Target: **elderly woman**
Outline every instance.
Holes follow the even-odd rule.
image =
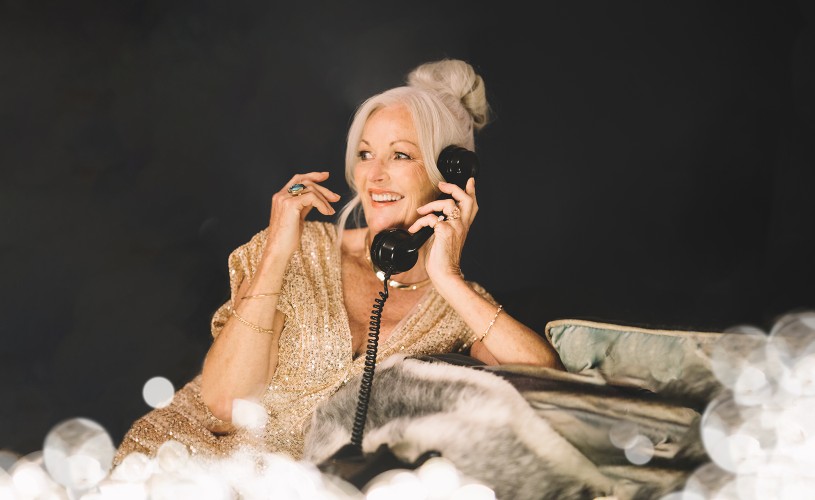
[[[269,225],[229,255],[231,299],[219,308],[212,319],[213,343],[204,362],[202,373],[177,392],[171,405],[151,411],[133,424],[116,453],[116,465],[132,450],[154,455],[161,443],[172,439],[187,445],[192,453],[226,455],[243,446],[300,458],[309,420],[317,405],[362,371],[373,300],[383,288],[383,277],[371,263],[369,248],[373,237],[386,228],[403,228],[413,233],[428,225],[434,234],[421,248],[416,266],[388,279],[389,298],[380,320],[378,360],[396,353],[413,355],[468,351],[472,356],[488,364],[521,363],[561,367],[557,355],[545,339],[509,315],[479,284],[464,279],[459,266],[462,249],[478,209],[475,178],[470,178],[465,189],[444,181],[435,162],[441,150],[450,144],[474,150],[474,134],[489,121],[484,81],[468,63],[458,60],[443,60],[420,65],[409,74],[407,84],[368,98],[358,109],[348,133],[345,174],[354,195],[341,211],[336,224],[305,220],[312,208],[325,215],[333,215],[340,196],[321,184],[329,177],[328,171],[297,174],[273,196]],[[261,405],[268,417],[259,434],[231,424],[237,401]],[[360,208],[366,225],[359,227]],[[350,216],[356,227],[347,229]]]

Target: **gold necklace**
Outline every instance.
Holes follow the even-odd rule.
[[[430,283],[430,279],[429,277],[425,279],[414,283],[405,283],[390,279],[388,281],[388,286],[400,290],[407,290],[409,291],[418,289]],[[377,268],[372,261],[370,255],[370,250],[371,246],[369,242],[369,234],[366,230],[365,239],[365,253],[364,251],[365,259],[367,260],[379,281],[384,282],[385,278],[385,273]]]

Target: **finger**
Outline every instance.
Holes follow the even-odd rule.
[[[329,176],[329,172],[307,172],[309,173],[295,174],[288,182],[280,191],[285,192],[294,184],[305,184],[308,182],[312,183],[317,183],[325,181]]]
[[[428,214],[418,219],[408,228],[408,232],[414,233],[423,227],[430,227],[435,229],[437,225],[441,222],[446,222],[442,216],[438,216],[434,214]]]
[[[472,201],[470,202],[472,203],[469,210],[469,219],[471,223],[475,215],[478,211],[478,204],[475,187],[475,177],[471,177],[468,181],[466,187],[466,192],[470,197]]]
[[[299,200],[303,209],[310,205],[315,208],[321,213],[325,215],[332,215],[336,213],[336,211],[327,199],[320,193],[316,191],[313,191],[294,198],[303,198],[305,195],[305,200]],[[306,211],[301,215],[305,216]]]
[[[457,206],[456,202],[451,199],[445,199],[443,200],[435,200],[418,208],[417,211],[419,214],[424,215],[433,212],[442,212],[447,215],[451,215]]]
[[[468,192],[462,189],[455,184],[444,182],[439,182],[439,189],[443,192],[451,195],[452,197],[459,205],[466,217],[470,218],[470,213],[474,203],[473,199]],[[465,188],[469,186],[472,178],[472,176],[465,185]]]
[[[335,211],[328,201],[318,191],[309,191],[297,196],[285,195],[282,201],[285,205],[298,211],[301,217],[305,217],[310,209],[314,208],[324,215],[333,215]]]
[[[467,182],[465,191],[474,201],[476,200],[475,181],[475,177],[470,177]]]
[[[315,191],[310,192],[299,196],[294,196],[288,201],[299,208],[301,217],[305,217],[312,208],[316,208],[318,212],[324,215],[334,215],[336,212],[329,202],[321,195]]]
[[[444,193],[450,194],[455,201],[460,202],[467,198],[469,196],[467,192],[456,184],[447,182],[441,181],[438,186],[440,190]]]
[[[340,195],[334,192],[326,187],[315,182],[310,180],[305,179],[299,182],[307,187],[303,192],[304,195],[309,190],[313,190],[317,191],[325,198],[334,202],[338,201],[340,199]]]
[[[301,183],[305,180],[309,180],[315,182],[321,182],[325,180],[329,177],[330,173],[326,171],[321,172],[310,172],[306,173],[296,174],[290,179],[289,184],[290,185],[294,183]]]

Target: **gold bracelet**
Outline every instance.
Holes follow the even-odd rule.
[[[232,309],[232,315],[239,321],[253,330],[259,333],[270,334],[274,334],[274,329],[267,329],[263,328],[258,325],[252,323],[247,320],[239,315],[235,309]]]
[[[483,340],[489,332],[495,322],[503,307],[504,306],[500,305],[499,306],[494,316],[488,325],[484,332],[478,340],[479,342]]]
[[[242,299],[247,299],[260,298],[273,296],[277,296],[281,294],[281,292],[268,292],[270,293],[265,293],[250,295],[243,296]]]

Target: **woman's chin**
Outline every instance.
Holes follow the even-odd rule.
[[[411,226],[403,220],[387,219],[379,219],[375,218],[372,220],[368,219],[368,227],[372,234],[377,234],[377,233],[387,229],[394,228],[406,229]]]

